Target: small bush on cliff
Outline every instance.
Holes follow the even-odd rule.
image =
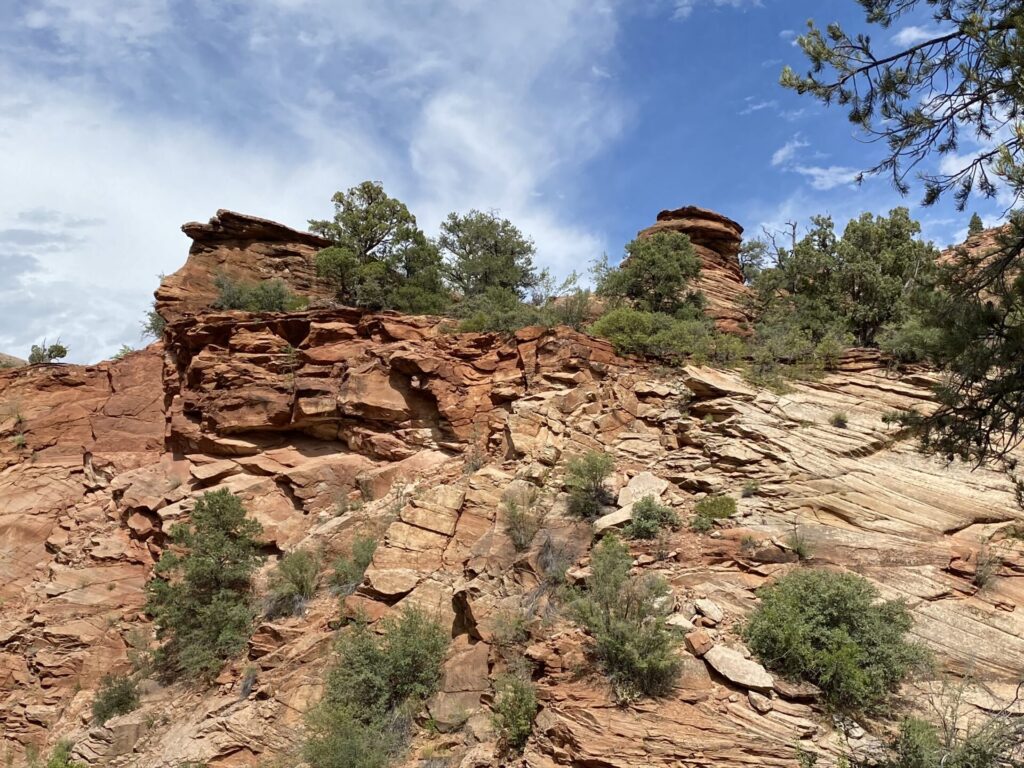
[[[210,680],[218,673],[224,661],[242,651],[249,636],[254,615],[252,600],[251,577],[261,561],[258,538],[263,531],[259,523],[246,517],[246,511],[239,498],[225,489],[206,493],[197,500],[189,523],[175,525],[169,530],[172,549],[166,550],[155,568],[155,576],[148,584],[146,609],[155,620],[158,639],[166,641],[154,652],[154,665],[166,679]]]
[[[903,601],[879,601],[877,590],[865,579],[855,574],[805,569],[792,572],[759,592],[761,603],[751,616],[743,631],[750,648],[769,668],[789,678],[807,681],[821,687],[826,702],[835,710],[849,712],[874,711],[897,688],[906,675],[926,659],[925,650],[905,639],[913,621]]]
[[[672,509],[659,503],[653,496],[647,496],[636,503],[633,508],[632,522],[629,527],[629,534],[632,538],[643,539],[655,539],[664,528],[675,529],[680,525],[679,518]]]
[[[677,641],[665,621],[671,602],[667,598],[670,590],[664,580],[651,574],[629,577],[632,558],[626,546],[613,535],[607,535],[592,552],[591,575],[587,581],[587,590],[572,603],[572,610],[577,619],[593,636],[595,653],[609,678],[616,695],[623,702],[646,696],[662,696],[670,692],[680,670],[680,661],[676,653]]]
[[[364,623],[358,623],[342,635],[338,643],[338,661],[329,671],[323,699],[309,716],[309,736],[304,748],[304,756],[312,768],[384,768],[403,748],[415,709],[436,687],[449,639],[440,625],[420,610],[411,609],[398,616],[381,620],[375,632]]]
[[[712,530],[715,520],[726,519],[732,516],[737,510],[736,502],[732,497],[724,495],[705,497],[694,506],[695,515],[691,522],[690,527],[694,530],[702,533]]]
[[[223,275],[217,275],[215,279],[215,286],[218,291],[218,297],[214,303],[214,308],[224,310],[241,310],[255,312],[284,312],[301,308],[306,305],[306,300],[293,294],[281,279],[264,280],[259,282],[234,281]]]
[[[28,359],[29,365],[49,363],[65,358],[68,353],[67,348],[61,343],[59,339],[56,343],[47,345],[45,338],[41,345],[32,345]]]
[[[532,732],[534,718],[538,710],[536,690],[531,680],[521,675],[509,675],[498,678],[495,688],[496,699],[492,709],[492,721],[497,732],[500,747],[506,752],[515,753],[522,752]]]
[[[43,762],[35,751],[28,749],[27,763],[29,768],[87,768],[84,764],[71,759],[71,752],[74,746],[74,742],[62,738],[53,748],[48,758]]]
[[[524,490],[507,492],[503,500],[505,523],[505,528],[517,552],[522,552],[529,548],[536,535],[543,526],[546,517],[545,510],[538,507],[538,494],[535,488]]]
[[[159,314],[154,303],[154,307],[147,312],[144,319],[141,324],[142,328],[140,336],[143,338],[151,337],[156,340],[160,340],[166,327],[166,320]]]
[[[355,537],[352,542],[349,554],[338,556],[333,565],[333,573],[331,577],[331,584],[342,596],[352,593],[362,580],[365,572],[372,560],[377,544],[376,540],[372,536],[361,535]]]
[[[137,684],[132,678],[124,675],[112,675],[108,674],[103,677],[98,691],[92,705],[93,721],[98,724],[103,724],[112,717],[130,712],[136,709],[139,704],[139,696]]]
[[[284,555],[268,578],[269,591],[266,602],[265,612],[268,618],[301,614],[307,600],[315,595],[321,562],[320,556],[316,553],[300,549]]]
[[[610,501],[610,494],[603,484],[614,467],[614,461],[611,456],[597,451],[591,451],[584,455],[572,458],[568,462],[565,482],[569,490],[569,511],[584,518],[594,518],[600,513],[602,506]]]

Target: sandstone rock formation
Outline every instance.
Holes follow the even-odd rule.
[[[164,278],[156,292],[156,310],[170,323],[186,315],[206,310],[217,297],[214,280],[218,274],[238,281],[252,281],[280,278],[297,293],[312,300],[330,298],[330,292],[317,281],[313,261],[315,254],[330,243],[317,235],[293,229],[279,223],[222,209],[206,223],[192,222],[183,225],[182,230],[192,241],[188,259],[182,268]]]
[[[8,354],[0,353],[0,369],[19,367],[27,365],[27,361]]]
[[[170,324],[164,343],[94,367],[53,365],[0,372],[0,726],[8,754],[71,737],[77,758],[91,766],[170,768],[189,761],[234,768],[274,760],[297,765],[304,713],[317,702],[339,620],[360,611],[374,620],[412,604],[431,610],[453,637],[439,689],[424,710],[435,727],[417,732],[407,765],[442,753],[450,766],[500,766],[489,714],[493,681],[507,666],[500,635],[508,616],[525,616],[541,708],[522,766],[797,766],[795,744],[829,762],[850,736],[855,745],[872,741],[865,729],[840,735],[810,689],[761,672],[738,648],[738,628],[757,600],[756,588],[794,567],[851,569],[874,581],[884,596],[906,598],[915,618],[914,636],[935,651],[939,671],[975,678],[965,700],[982,711],[1007,698],[1024,670],[1024,541],[1009,534],[1024,521],[1005,475],[929,460],[881,417],[890,410],[929,406],[929,375],[893,372],[877,355],[849,354],[837,371],[779,394],[749,385],[737,372],[694,367],[669,372],[617,358],[606,343],[566,329],[525,329],[513,337],[448,333],[437,320],[327,308],[279,315],[199,312]],[[360,533],[380,540],[362,583],[342,602],[324,586],[301,615],[259,622],[243,657],[230,662],[210,690],[144,681],[141,709],[93,726],[88,711],[102,673],[130,669],[129,655],[151,643],[151,627],[141,611],[144,585],[175,521],[186,520],[197,495],[222,487],[237,493],[266,530],[267,572],[281,553],[299,547],[323,549],[326,564]],[[682,528],[663,542],[631,542],[635,571],[661,574],[672,589],[672,624],[680,634],[683,672],[674,693],[664,699],[620,706],[588,656],[589,640],[559,608],[550,573],[567,567],[569,580],[585,578],[594,530],[566,512],[565,459],[596,448],[616,459],[609,489],[623,509],[652,494],[687,521],[698,499],[717,492],[737,496],[738,513],[704,536]],[[518,553],[508,534],[503,497],[533,488],[547,516],[531,547]],[[279,241],[195,250],[189,260],[204,264],[284,246]],[[182,276],[202,273],[186,265],[160,294],[197,308]],[[982,553],[998,553],[995,577],[981,590],[973,579]],[[790,544],[798,533],[810,557],[800,564]],[[845,430],[829,423],[837,410],[849,415]]]
[[[658,214],[656,223],[640,232],[639,237],[649,236],[658,232],[673,231],[685,234],[691,239],[696,253],[701,260],[702,272],[695,285],[707,298],[707,313],[722,332],[746,334],[749,318],[743,305],[748,290],[744,284],[738,258],[743,229],[738,223],[716,212],[695,206],[687,206],[673,210],[663,210]]]

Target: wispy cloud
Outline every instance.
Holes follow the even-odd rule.
[[[745,107],[738,113],[741,115],[748,115],[766,109],[774,109],[778,106],[778,102],[773,99],[759,99],[755,97],[747,97],[745,100]]]
[[[795,156],[798,150],[809,146],[809,143],[796,136],[774,152],[771,158],[771,165],[775,167],[781,166],[790,162]]]
[[[843,166],[817,166],[795,165],[791,170],[808,178],[812,188],[821,191],[831,190],[837,187],[853,185],[859,172],[855,169]]]
[[[938,35],[942,34],[940,30],[934,28],[930,28],[914,25],[908,25],[894,34],[891,39],[894,44],[901,46],[912,46],[930,39]]]
[[[677,19],[686,19],[690,17],[694,11],[700,6],[725,7],[740,9],[751,7],[762,7],[762,0],[675,0],[675,8],[674,17]]]

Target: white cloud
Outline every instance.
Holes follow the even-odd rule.
[[[716,7],[727,7],[737,9],[752,7],[762,7],[762,0],[675,0],[675,5],[674,18],[681,20],[689,18],[693,12],[698,6],[705,5]]]
[[[40,0],[0,37],[0,178],[18,194],[0,199],[0,263],[18,271],[0,286],[0,351],[23,355],[32,342],[61,335],[77,361],[94,361],[138,340],[138,324],[156,286],[156,273],[176,270],[185,259],[189,241],[177,230],[183,221],[207,218],[222,206],[304,227],[306,218],[328,215],[331,193],[367,178],[382,180],[390,193],[405,200],[429,233],[449,210],[498,208],[538,242],[538,261],[562,275],[604,251],[603,237],[560,210],[559,194],[572,185],[578,167],[618,135],[630,115],[607,73],[604,57],[615,48],[616,20],[606,3],[560,0],[542,4],[425,2],[408,5],[402,25],[376,3],[339,4],[331,0],[261,0],[231,5],[210,1],[143,0],[139,2]],[[27,29],[59,41],[57,48],[27,49],[18,36]],[[200,16],[182,29],[182,7]],[[232,51],[230,66],[210,51]]]
[[[892,42],[899,46],[912,46],[930,39],[943,33],[939,30],[915,25],[910,25],[901,29],[892,36]]]
[[[808,178],[811,185],[815,190],[826,191],[841,186],[854,184],[859,170],[843,166],[827,166],[829,167],[796,165],[791,170]]]
[[[741,115],[748,115],[766,109],[773,109],[778,106],[778,102],[773,99],[769,100],[761,99],[754,97],[748,97],[745,99],[746,105],[739,113]]]
[[[804,141],[797,136],[792,139],[774,152],[771,159],[771,165],[775,167],[782,166],[790,162],[795,156],[799,149],[810,146],[808,142]]]
[[[779,38],[790,43],[790,45],[794,47],[798,45],[797,39],[798,35],[793,29],[784,29],[779,32]]]

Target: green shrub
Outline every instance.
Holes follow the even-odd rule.
[[[41,345],[32,345],[28,359],[28,364],[31,365],[49,363],[65,358],[68,353],[67,348],[61,343],[59,339],[56,343],[48,345],[45,338]]]
[[[214,280],[218,295],[212,307],[222,310],[241,310],[253,312],[284,312],[305,307],[306,300],[293,294],[281,279],[263,280],[255,283],[244,281],[235,281],[224,275],[217,275]]]
[[[153,663],[165,679],[209,680],[216,676],[225,660],[239,653],[247,643],[255,613],[251,601],[251,577],[262,559],[258,537],[263,533],[259,523],[246,517],[246,511],[239,498],[226,489],[206,493],[197,500],[189,524],[177,524],[170,529],[170,541],[182,554],[169,550],[164,552],[147,587],[146,609],[155,621],[158,639],[166,640],[154,653]]]
[[[284,555],[268,578],[269,593],[266,601],[265,612],[268,618],[301,614],[307,600],[315,595],[321,562],[320,555],[309,551],[300,549]]]
[[[514,753],[522,752],[532,732],[534,718],[538,710],[536,691],[532,681],[517,675],[505,675],[496,680],[496,699],[492,709],[492,721],[498,735],[499,744],[503,751]]]
[[[520,493],[508,493],[503,501],[505,524],[505,528],[517,552],[526,551],[543,525],[546,517],[545,511],[537,508],[538,499],[536,489],[531,489]]]
[[[646,496],[633,506],[632,521],[629,527],[629,534],[632,538],[643,539],[655,539],[664,528],[677,529],[680,524],[679,518],[673,510],[661,504],[652,496]]]
[[[71,760],[71,752],[74,746],[73,742],[65,739],[57,742],[45,763],[40,760],[37,754],[33,755],[30,751],[28,758],[28,764],[29,768],[87,768],[85,764]]]
[[[791,551],[797,556],[798,560],[803,561],[809,559],[812,554],[812,549],[810,543],[802,532],[795,526],[793,530],[787,538],[786,542]]]
[[[162,338],[166,325],[166,321],[159,313],[155,306],[147,312],[145,317],[141,324],[142,328],[141,336],[144,338],[151,337],[157,340]]]
[[[907,718],[901,723],[898,733],[885,746],[881,753],[872,755],[870,759],[854,755],[847,759],[852,768],[970,768],[1017,768],[1024,764],[1024,723],[1004,711],[969,723],[963,722],[954,714],[941,720],[942,730],[927,721],[916,718]]]
[[[366,570],[372,561],[377,544],[376,538],[366,535],[359,535],[354,538],[351,545],[349,554],[340,556],[334,562],[331,580],[332,586],[343,596],[353,593],[362,580]]]
[[[846,413],[842,412],[837,412],[832,414],[829,421],[832,426],[837,428],[844,429],[848,426],[848,417]]]
[[[438,681],[440,668],[448,643],[448,638],[438,623],[421,610],[409,609],[399,616],[381,619],[376,632],[364,623],[358,623],[340,637],[338,644],[339,663],[334,666],[328,676],[325,694],[327,702],[358,705],[367,720],[381,717],[408,699],[422,700],[432,693]]]
[[[458,314],[462,319],[459,325],[459,330],[465,332],[489,332],[511,334],[524,327],[549,324],[548,319],[540,307],[523,301],[515,291],[491,286],[478,296],[472,296],[461,303],[458,307]]]
[[[721,495],[701,499],[695,506],[695,515],[691,522],[691,528],[698,532],[704,533],[712,529],[716,520],[726,519],[735,514],[737,509],[735,500],[731,496]]]
[[[675,317],[662,313],[649,312],[628,307],[616,307],[603,315],[587,329],[591,334],[606,339],[611,342],[619,354],[675,361],[680,361],[689,357],[710,358],[712,349],[720,350],[721,356],[733,356],[735,349],[733,342],[724,342],[713,334],[709,322],[696,310],[692,316]]]
[[[587,628],[594,640],[594,651],[610,680],[616,696],[624,702],[644,696],[663,696],[670,692],[680,670],[680,662],[676,654],[677,640],[665,622],[671,601],[667,600],[669,589],[664,580],[651,574],[633,577],[629,575],[632,559],[625,545],[615,535],[607,535],[592,552],[591,575],[587,581],[587,590],[572,602],[572,611],[578,621]]]
[[[865,579],[854,574],[802,569],[792,572],[760,591],[761,602],[742,631],[750,648],[769,668],[789,678],[807,681],[821,687],[826,703],[833,709],[846,712],[873,711],[897,688],[904,677],[926,659],[925,650],[905,640],[913,621],[903,601],[879,602],[877,590]]]
[[[376,632],[364,623],[358,623],[342,634],[338,642],[338,660],[328,673],[323,700],[308,717],[309,733],[303,754],[312,768],[384,768],[399,754],[405,742],[415,709],[435,689],[448,643],[448,635],[437,622],[418,609],[409,609],[399,616],[381,619]]]
[[[573,457],[568,461],[566,479],[566,484],[569,489],[569,511],[584,518],[591,519],[599,515],[602,505],[610,501],[610,496],[604,485],[605,480],[614,468],[614,460],[610,455],[596,451],[591,451],[581,456]]]
[[[124,675],[112,675],[108,674],[103,677],[98,691],[92,705],[93,722],[102,725],[112,717],[130,712],[136,709],[139,704],[139,696],[136,682],[131,678]]]
[[[700,259],[695,254],[689,237],[679,232],[659,232],[648,237],[636,238],[625,246],[626,255],[616,269],[608,267],[607,260],[597,266],[597,293],[615,303],[628,302],[641,311],[673,315],[690,305],[700,303],[698,295],[688,289],[688,283],[700,275]]]
[[[744,485],[741,492],[741,498],[748,498],[756,495],[759,490],[760,486],[757,481],[747,481]]]

